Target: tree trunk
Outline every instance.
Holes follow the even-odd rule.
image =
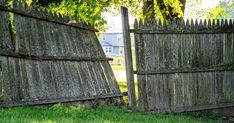
[[[144,0],[143,7],[143,15],[145,19],[155,19],[155,13],[154,4],[154,0],[146,0],[145,2]]]
[[[186,3],[186,0],[179,0],[180,2],[183,6],[182,5],[181,9],[184,15]]]
[[[166,20],[172,19],[171,14],[164,2],[163,0],[156,0],[157,4],[162,15],[164,19],[168,19]]]
[[[161,13],[163,17],[163,18],[168,20],[171,19],[169,20],[176,19],[183,19],[180,17],[178,17],[179,13],[175,13],[171,10],[175,9],[171,6],[169,4],[168,8],[164,2],[164,0],[156,0],[158,6]],[[184,14],[185,8],[186,0],[179,0],[183,6],[182,5],[181,9]]]

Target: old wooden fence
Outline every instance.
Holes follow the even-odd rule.
[[[123,96],[123,95],[120,91],[108,61],[112,59],[106,58],[104,53],[95,34],[95,29],[87,25],[83,24],[69,25],[67,17],[62,17],[47,11],[43,12],[37,10],[29,7],[25,4],[14,2],[14,7],[10,8],[3,6],[4,1],[0,0],[0,27],[0,106],[30,105],[77,101],[91,100],[105,98],[117,98]],[[9,14],[13,17],[13,23],[16,31],[11,31],[9,24],[10,23]]]
[[[125,29],[124,34],[128,36],[130,32],[134,33],[135,40],[136,60],[136,72],[128,68],[130,74],[133,73],[137,74],[139,102],[138,103],[140,111],[190,111],[208,109],[227,107],[234,106],[234,24],[233,20],[197,20],[167,21],[153,20],[137,21],[136,19],[133,30]],[[122,8],[123,16],[126,24],[127,20],[127,8]],[[129,83],[129,88],[133,87],[133,83]],[[126,54],[126,57],[132,57],[131,54]],[[133,93],[134,89],[128,93]],[[129,100],[133,102],[136,100]]]

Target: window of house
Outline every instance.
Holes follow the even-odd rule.
[[[120,54],[124,53],[122,52],[124,51],[120,50]]]
[[[105,52],[108,52],[108,48],[105,48]]]
[[[105,41],[106,39],[105,35],[104,37],[103,35],[102,40]]]
[[[109,48],[109,52],[112,52],[111,48]]]

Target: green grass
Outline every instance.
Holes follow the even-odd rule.
[[[51,107],[27,107],[5,108],[0,108],[0,123],[78,123],[82,122],[99,123],[99,122],[106,123],[118,122],[119,123],[130,123],[134,122],[143,123],[219,123],[223,122],[222,117],[217,116],[213,114],[205,113],[180,113],[176,114],[170,113],[132,113],[128,111],[127,106],[117,107],[86,107],[79,105],[74,106],[62,107],[59,103]],[[120,89],[123,92],[127,91],[127,87],[126,82],[119,82]],[[125,102],[127,99],[125,96]]]
[[[127,88],[127,82],[118,82],[119,88],[120,86],[120,91],[123,92],[127,92],[128,91]],[[138,92],[137,83],[135,83],[136,97],[138,101]],[[127,104],[128,100],[128,97],[123,97],[125,103],[126,102]]]
[[[123,65],[111,65],[112,70],[116,70],[125,71],[125,66]]]
[[[89,122],[93,123],[102,122],[106,123],[119,122],[127,122],[132,123],[130,122],[149,123],[218,123],[223,122],[222,119],[202,115],[198,117],[196,115],[180,114],[168,114],[164,113],[158,114],[131,113],[127,109],[114,107],[93,108],[89,108],[81,106],[72,106],[63,108],[58,104],[51,107],[29,107],[7,108],[0,108],[0,123],[36,123],[40,122],[45,123],[70,123]]]

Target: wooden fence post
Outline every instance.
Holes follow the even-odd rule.
[[[133,66],[132,57],[131,44],[130,33],[129,24],[128,9],[125,7],[121,6],[122,24],[123,35],[124,47],[125,61],[126,71],[127,79],[128,95],[128,99],[129,105],[134,113],[137,109],[136,106],[136,102],[135,85],[134,81]]]
[[[0,5],[4,5],[5,1],[6,0],[0,0]]]

